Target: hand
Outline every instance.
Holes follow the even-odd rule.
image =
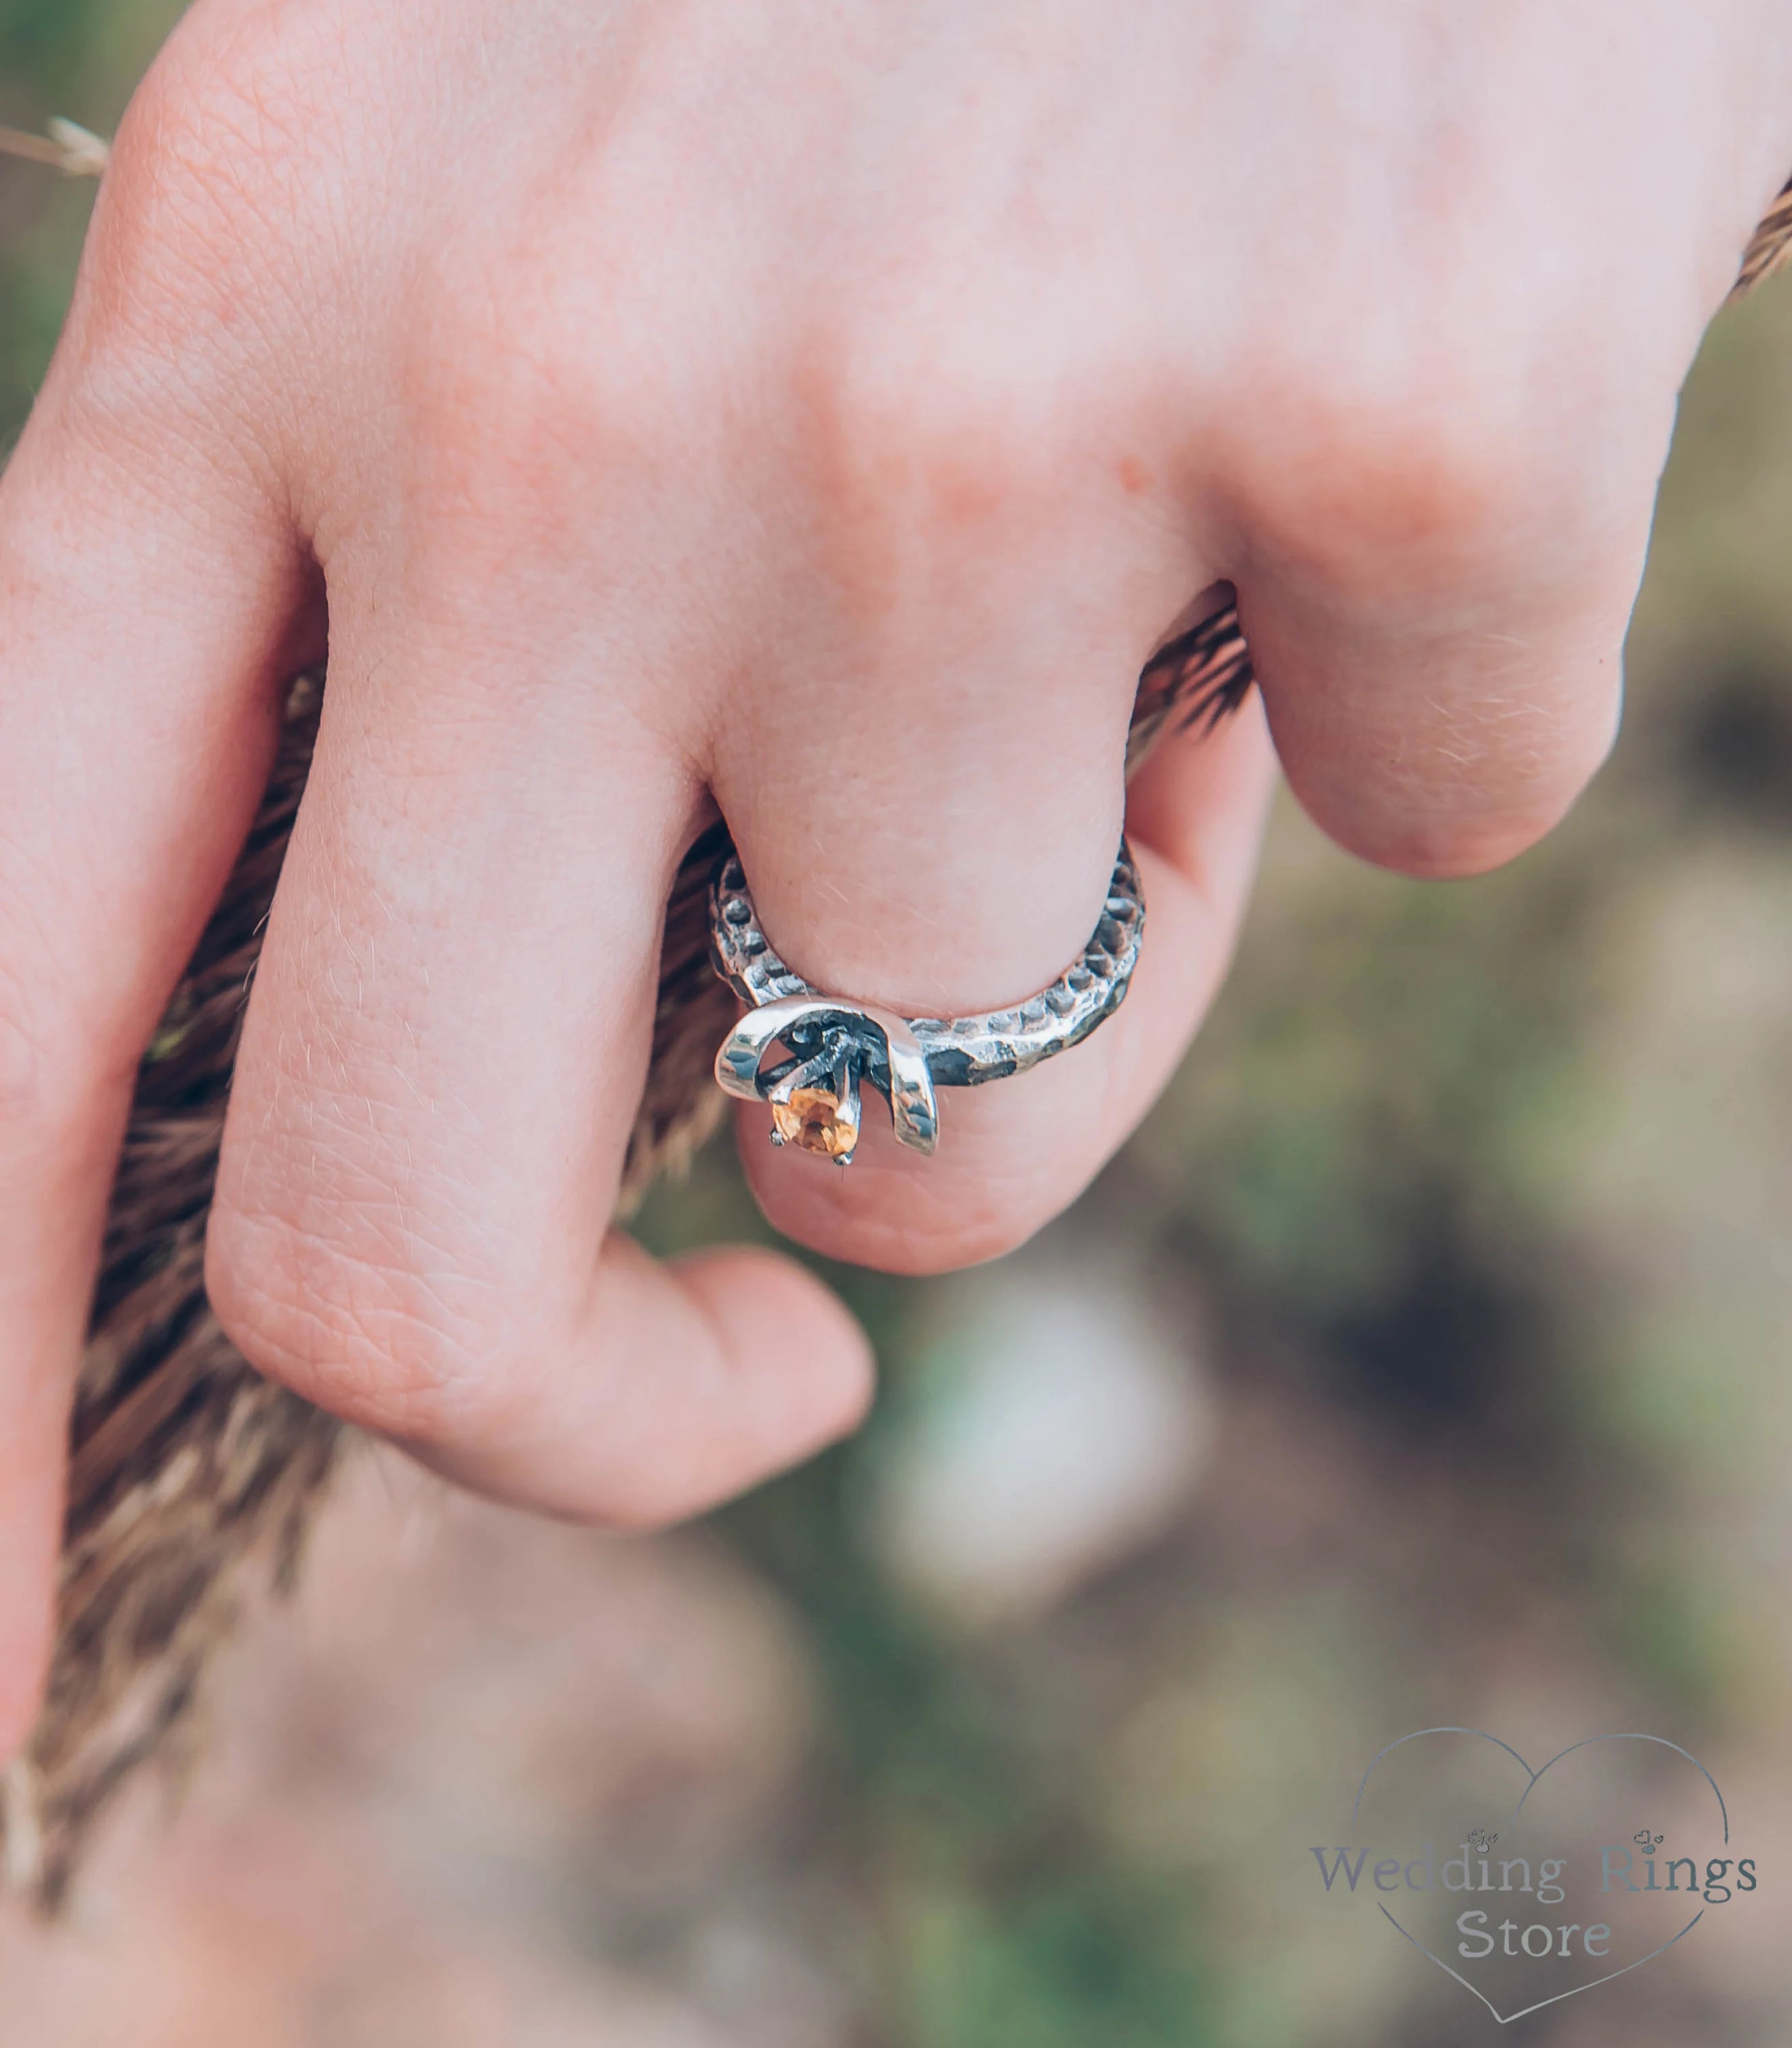
[[[1561,816],[1611,742],[1623,636],[1680,382],[1755,219],[1792,162],[1792,14],[1764,0],[1166,0],[1120,10],[1092,1],[199,0],[136,98],[102,192],[68,333],[0,490],[0,1747],[23,1735],[45,1643],[64,1423],[114,1150],[139,1053],[245,831],[270,755],[279,683],[329,637],[331,687],[320,748],[250,1003],[211,1232],[208,1278],[224,1325],[265,1371],[473,1484],[557,1511],[634,1525],[689,1513],[851,1427],[869,1396],[867,1351],[841,1309],[789,1263],[734,1250],[658,1270],[607,1225],[647,1041],[662,898],[712,792],[733,828],[774,941],[816,984],[917,1013],[999,1007],[1053,979],[1094,924],[1122,818],[1122,744],[1141,661],[1200,592],[1235,585],[1278,754],[1301,801],[1343,845],[1414,875],[1464,875],[1517,853]],[[1255,708],[1216,739],[1162,754],[1131,793],[1151,925],[1128,1007],[1074,1056],[949,1104],[941,1156],[917,1162],[875,1130],[849,1174],[748,1138],[753,1185],[780,1228],[834,1256],[921,1271],[998,1253],[1068,1202],[1148,1107],[1216,987],[1240,911],[1271,770]]]

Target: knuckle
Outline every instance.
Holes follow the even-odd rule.
[[[1371,266],[1348,286],[1322,285],[1306,317],[1251,333],[1255,354],[1235,357],[1200,398],[1218,483],[1249,552],[1355,594],[1491,583],[1518,574],[1528,581],[1582,581],[1632,542],[1650,498],[1670,429],[1674,382],[1591,302],[1584,277],[1549,283],[1489,277],[1446,289],[1404,259]]]
[[[448,557],[452,584],[475,593],[511,578],[520,536],[542,563],[588,560],[607,509],[623,522],[638,522],[667,477],[688,466],[692,419],[703,413],[704,369],[696,343],[681,348],[670,334],[659,351],[638,351],[623,337],[597,345],[577,288],[558,276],[529,275],[499,258],[498,275],[469,276],[477,250],[458,250],[444,254],[436,277],[403,316],[395,338],[392,390],[413,457],[428,466],[434,544]],[[388,487],[376,471],[363,485],[376,496]]]
[[[986,531],[1011,518],[1018,507],[1037,503],[1045,477],[1061,456],[1065,421],[1086,412],[1072,373],[1059,375],[1039,359],[1038,345],[1007,354],[998,374],[984,374],[991,347],[967,336],[977,324],[967,311],[941,331],[900,320],[869,332],[857,324],[835,328],[793,365],[793,394],[807,429],[809,460],[831,506],[853,529],[871,533],[896,529],[952,537]]]
[[[1260,460],[1246,461],[1239,510],[1254,553],[1352,595],[1402,584],[1452,583],[1526,546],[1542,516],[1540,488],[1548,471],[1536,451],[1534,425],[1484,389],[1465,388],[1449,376],[1432,378],[1430,390],[1415,377],[1398,393],[1328,388],[1257,413],[1279,420]]]
[[[251,204],[252,157],[246,148],[230,145],[226,105],[235,96],[224,81],[196,77],[194,64],[169,57],[161,60],[145,79],[121,126],[97,208],[87,280],[90,313],[101,310],[122,322],[147,326],[158,337],[211,316],[224,324],[240,286],[239,228]]]
[[[366,1429],[403,1441],[440,1445],[464,1441],[491,1420],[496,1389],[510,1377],[483,1336],[483,1323],[450,1305],[454,1289],[436,1274],[405,1233],[377,1230],[365,1212],[337,1216],[330,1228],[308,1228],[283,1215],[250,1212],[223,1197],[215,1203],[208,1232],[205,1286],[219,1324],[252,1363],[310,1400]]]
[[[297,258],[313,238],[311,120],[258,14],[254,10],[229,39],[203,28],[199,17],[175,33],[138,89],[121,124],[98,198],[68,326],[69,347],[81,370],[81,391],[95,404],[136,411],[163,400],[179,405],[183,418],[242,417],[250,375]]]

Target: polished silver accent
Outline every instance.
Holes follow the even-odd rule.
[[[855,1102],[859,1078],[868,1079],[888,1100],[897,1136],[907,1146],[930,1155],[937,1142],[937,1107],[929,1065],[910,1026],[898,1015],[878,1007],[808,994],[777,999],[746,1014],[716,1054],[716,1076],[724,1092],[738,1099],[787,1104],[796,1090],[827,1079],[838,1096]],[[799,1054],[770,1081],[761,1075],[763,1057],[778,1042],[801,1046],[817,1039],[816,1050]]]
[[[999,1011],[956,1018],[910,1018],[813,989],[782,961],[764,935],[737,852],[730,846],[717,864],[710,894],[712,951],[716,971],[750,1008],[716,1054],[716,1078],[730,1096],[787,1106],[796,1091],[828,1086],[857,1128],[859,1083],[867,1083],[890,1104],[895,1133],[902,1144],[929,1154],[937,1144],[937,1088],[973,1086],[1023,1071],[1080,1041],[1121,1006],[1137,961],[1145,917],[1138,875],[1123,838],[1102,913],[1084,950],[1056,982],[1022,1003]],[[787,1057],[767,1069],[766,1056],[782,1044]],[[843,1164],[851,1155],[851,1142],[837,1154]]]

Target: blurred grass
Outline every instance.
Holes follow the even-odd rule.
[[[1220,1484],[1172,1537],[1049,1616],[972,1637],[921,1611],[881,1565],[862,1514],[863,1477],[899,1437],[935,1294],[925,1286],[831,1271],[877,1339],[889,1389],[867,1437],[731,1511],[720,1526],[803,1621],[829,1703],[801,1812],[765,1853],[768,1883],[826,1883],[834,1912],[818,1948],[859,2003],[859,2041],[900,2048],[1158,2048],[1404,2039],[1429,2011],[1425,1987],[1391,1988],[1360,1957],[1303,1965],[1317,1936],[1280,1920],[1273,1872],[1220,1871],[1364,1745],[1512,1689],[1622,1701],[1626,1712],[1745,1760],[1781,1740],[1788,1637],[1775,1595],[1786,1551],[1785,1332],[1792,1317],[1792,976],[1784,941],[1792,882],[1792,289],[1784,280],[1717,324],[1688,390],[1629,654],[1629,722],[1613,766],[1556,838],[1499,876],[1449,888],[1410,883],[1350,864],[1285,805],[1236,975],[1165,1107],[1064,1228],[1208,1298],[1221,1336],[1215,1369],[1235,1413],[1263,1417],[1259,1460],[1317,1474],[1264,1527]],[[34,126],[53,112],[109,130],[143,57],[179,10],[158,0],[0,0],[0,118]],[[0,432],[15,433],[52,345],[90,195],[25,166],[0,164]],[[762,1231],[725,1149],[650,1203],[642,1235],[658,1248]]]

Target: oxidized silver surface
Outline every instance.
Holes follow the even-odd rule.
[[[787,1106],[795,1092],[824,1088],[845,1106],[856,1136],[859,1084],[869,1083],[890,1104],[897,1137],[912,1149],[931,1154],[937,1140],[935,1088],[974,1086],[1023,1071],[1082,1041],[1121,1005],[1137,962],[1145,917],[1139,877],[1123,837],[1101,917],[1081,954],[1051,986],[1009,1009],[962,1018],[899,1018],[884,1010],[813,989],[785,964],[765,937],[738,855],[731,846],[717,864],[710,896],[712,949],[716,970],[751,1008],[716,1054],[716,1079],[731,1096]],[[768,1069],[762,1061],[779,1045],[787,1056]],[[835,1155],[843,1163],[851,1155],[851,1138]]]

